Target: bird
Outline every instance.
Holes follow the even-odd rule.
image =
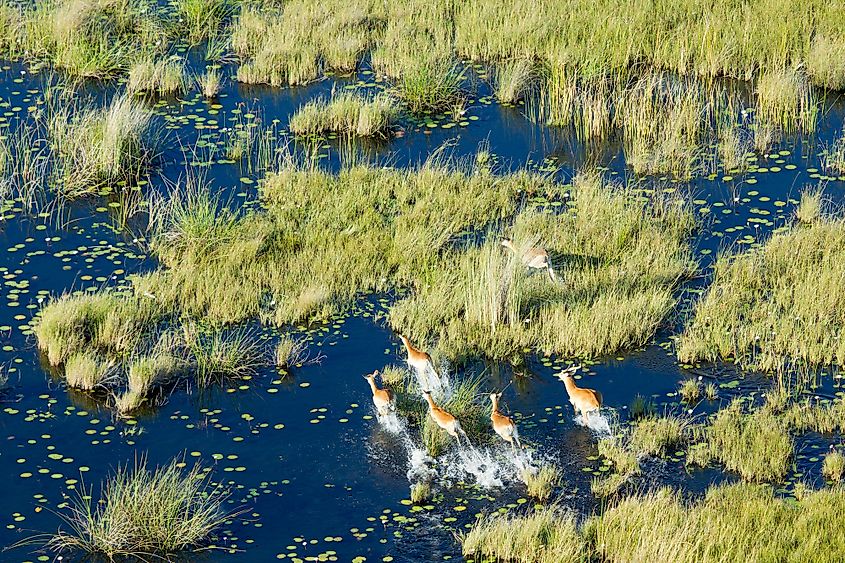
[[[539,270],[546,269],[552,282],[555,282],[557,278],[553,268],[547,251],[540,247],[532,246],[523,250],[521,256],[521,260],[526,267]],[[503,239],[501,244],[516,254],[520,252],[510,239]]]
[[[372,391],[372,399],[379,415],[383,416],[395,410],[395,397],[392,391],[388,389],[380,388],[376,384],[375,379],[379,374],[378,369],[374,372],[363,376],[368,382]]]

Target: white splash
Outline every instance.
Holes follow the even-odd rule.
[[[598,438],[608,437],[612,435],[610,420],[607,415],[600,410],[598,411],[593,411],[586,417],[579,415],[575,417],[575,422],[580,425],[590,429]]]

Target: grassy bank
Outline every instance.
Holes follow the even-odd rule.
[[[706,294],[695,306],[694,316],[678,343],[678,356],[683,362],[730,360],[744,367],[769,371],[781,371],[793,366],[816,368],[820,366],[842,366],[845,361],[845,343],[840,337],[845,326],[845,304],[840,287],[845,271],[845,220],[824,216],[818,196],[804,194],[797,214],[800,222],[782,232],[774,234],[761,248],[737,255],[724,254],[716,262],[713,282]]]
[[[711,486],[704,498],[691,503],[683,501],[677,493],[664,489],[627,498],[577,527],[573,517],[556,509],[544,509],[519,516],[497,516],[479,520],[462,539],[464,555],[519,563],[582,561],[667,561],[682,562],[818,560],[834,562],[845,549],[845,533],[838,523],[845,508],[845,491],[838,487],[809,493],[796,502],[776,498],[771,487],[745,484]]]
[[[357,166],[334,174],[288,165],[261,185],[267,211],[238,218],[226,211],[201,187],[173,196],[157,213],[153,250],[165,268],[133,280],[139,293],[151,293],[168,309],[226,324],[257,316],[278,325],[331,315],[346,309],[359,294],[408,287],[410,294],[390,308],[390,325],[420,341],[438,341],[442,350],[453,359],[474,355],[502,358],[533,348],[569,354],[595,355],[646,343],[674,305],[673,287],[694,268],[686,241],[694,223],[682,201],[657,198],[645,203],[633,189],[605,185],[598,176],[582,176],[568,187],[528,173],[494,175],[481,163],[464,170],[429,164],[417,170],[398,171]],[[513,236],[521,245],[540,243],[549,250],[560,276],[553,284],[545,274],[531,276],[517,256],[500,246],[502,236]],[[534,197],[553,204],[526,205],[526,198]]]

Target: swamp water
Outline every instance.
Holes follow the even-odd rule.
[[[606,409],[586,428],[575,415],[556,373],[571,363],[564,358],[530,357],[517,373],[508,366],[477,362],[453,371],[454,379],[483,374],[483,391],[504,390],[502,406],[516,421],[526,450],[516,455],[505,442],[451,448],[435,461],[422,450],[418,432],[393,414],[379,421],[361,376],[389,364],[405,367],[402,344],[386,326],[383,314],[391,296],[366,296],[347,314],[295,331],[308,342],[309,354],[322,360],[283,372],[268,367],[252,378],[199,391],[182,383],[160,405],[127,419],[116,417],[102,399],[70,390],[41,361],[28,324],[47,296],[127,284],[127,276],[156,267],[137,231],[115,227],[123,202],[105,196],[76,202],[41,216],[12,201],[3,214],[0,271],[3,275],[0,361],[9,380],[0,397],[0,472],[6,479],[0,511],[0,545],[8,546],[64,525],[59,516],[80,488],[98,487],[117,468],[145,455],[151,464],[164,464],[175,457],[210,468],[211,479],[230,491],[228,508],[244,512],[226,525],[215,549],[188,555],[186,560],[266,561],[270,560],[417,561],[462,559],[455,537],[481,513],[510,510],[532,502],[518,476],[523,466],[556,465],[563,479],[552,498],[583,515],[599,510],[601,504],[590,492],[590,480],[608,471],[596,453],[597,438],[611,430],[608,420],[627,420],[627,406],[637,394],[653,401],[659,413],[688,411],[700,417],[739,395],[759,394],[771,380],[722,367],[684,370],[676,362],[671,338],[683,319],[658,334],[653,345],[591,362],[581,383],[602,391]],[[786,137],[766,157],[758,156],[758,170],[730,177],[720,174],[675,184],[669,178],[640,180],[645,188],[689,190],[703,224],[694,243],[704,275],[682,287],[682,308],[706,286],[709,265],[717,251],[753,246],[791,218],[802,187],[826,182],[826,196],[841,204],[845,181],[821,178],[819,152],[841,130],[845,105],[828,97],[815,135]],[[403,137],[364,147],[364,157],[394,166],[415,165],[435,152],[461,158],[486,147],[501,167],[554,169],[565,179],[588,158],[598,158],[609,176],[626,177],[624,157],[617,143],[589,150],[570,132],[533,124],[519,107],[501,107],[481,84],[461,121],[436,116],[417,122],[406,120]],[[262,171],[240,163],[206,163],[221,158],[213,145],[224,128],[257,122],[282,132],[291,113],[310,98],[355,85],[356,81],[329,79],[309,87],[281,90],[240,86],[230,81],[219,98],[206,102],[193,90],[183,99],[164,99],[152,104],[167,147],[145,190],[162,190],[160,177],[178,178],[187,167],[200,170],[232,207],[254,206]],[[43,95],[48,74],[30,75],[24,66],[5,67],[0,82],[0,106],[11,127],[26,126],[29,111]],[[712,483],[737,478],[718,469],[686,470],[682,451],[649,463],[642,487],[670,484],[696,495]],[[820,481],[821,456],[839,437],[810,434],[796,442],[796,465],[780,491],[785,495],[797,479]],[[719,385],[719,399],[688,408],[677,395],[678,382],[691,376]],[[328,141],[296,146],[335,169],[348,156],[344,141]],[[51,560],[53,556],[27,544],[0,552],[1,561]],[[430,481],[434,498],[418,507],[409,501],[410,484]],[[828,398],[840,393],[838,380],[825,374],[815,392]],[[372,88],[372,74],[364,72],[358,88]],[[274,333],[267,329],[261,336],[272,350]],[[85,92],[103,102],[110,90]]]

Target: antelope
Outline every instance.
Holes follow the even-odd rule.
[[[539,270],[546,269],[552,282],[556,282],[556,276],[554,271],[547,251],[540,247],[529,247],[522,252],[521,260],[526,267]],[[515,253],[519,252],[518,250],[510,239],[504,239],[500,244]]]
[[[375,382],[375,378],[379,373],[378,369],[374,372],[363,376],[368,382],[372,391],[372,399],[379,415],[383,416],[395,410],[395,398],[393,392],[388,389],[379,388]]]
[[[468,438],[465,432],[461,427],[460,423],[454,416],[447,412],[435,403],[431,396],[430,390],[423,390],[423,395],[427,402],[429,407],[429,414],[438,426],[456,439],[460,444],[460,436],[463,436],[469,444]]]
[[[490,416],[494,430],[501,438],[507,442],[515,449],[517,445],[522,450],[522,446],[519,440],[517,427],[509,417],[504,415],[499,412],[498,407],[499,400],[503,394],[500,393],[491,393],[489,396],[492,406],[492,411]]]
[[[430,371],[437,379],[437,375],[432,360],[429,354],[417,348],[411,344],[407,337],[403,335],[398,335],[403,343],[408,355],[407,362],[409,366],[416,370],[425,383],[428,384],[428,377],[427,375]],[[440,385],[438,380],[437,384]]]
[[[574,380],[573,375],[581,366],[573,366],[558,374],[560,378],[564,383],[571,403],[576,411],[581,413],[584,420],[588,420],[589,413],[595,411],[599,410],[602,404],[602,397],[601,393],[593,389],[581,388],[577,386]]]

